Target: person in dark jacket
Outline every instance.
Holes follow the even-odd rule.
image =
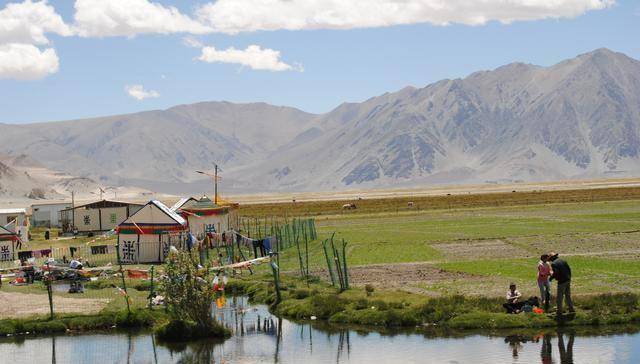
[[[571,296],[570,284],[571,282],[571,268],[567,262],[558,258],[558,254],[554,252],[549,253],[549,258],[551,262],[552,271],[552,275],[551,279],[555,279],[557,282],[557,314],[559,315],[563,313],[563,297],[566,302],[570,312],[575,312]]]

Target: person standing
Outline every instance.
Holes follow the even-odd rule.
[[[545,310],[548,310],[548,306],[550,303],[551,291],[551,287],[549,279],[552,273],[551,265],[549,263],[548,258],[549,258],[548,254],[543,254],[540,258],[538,265],[538,271],[537,280],[540,291],[540,298],[541,302],[545,305]]]
[[[558,253],[552,252],[548,254],[551,264],[552,273],[551,278],[557,280],[557,315],[561,315],[563,312],[563,298],[566,302],[570,313],[575,312],[571,296],[571,291],[570,287],[571,281],[571,269],[568,263],[562,259],[558,259]]]

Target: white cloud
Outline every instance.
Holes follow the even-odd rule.
[[[218,50],[211,46],[203,47],[201,55],[197,59],[204,62],[211,63],[217,63],[215,62],[238,64],[249,67],[255,70],[281,71],[296,70],[303,71],[302,67],[298,65],[293,66],[283,62],[280,59],[280,51],[264,48],[264,49],[257,45],[250,45],[245,50],[237,49],[231,47],[225,50]]]
[[[195,38],[191,36],[187,36],[183,38],[183,42],[186,46],[194,48],[200,48],[204,47],[204,44],[202,42]]]
[[[0,10],[0,44],[14,43],[35,44],[49,44],[46,33],[54,33],[65,36],[72,36],[72,30],[63,20],[53,7],[49,5],[44,1],[35,3],[30,0],[27,0],[21,3],[10,3]]]
[[[380,27],[406,24],[425,23],[444,25],[455,23],[470,25],[480,25],[492,21],[507,23],[516,21],[552,18],[569,18],[579,16],[590,10],[602,9],[614,4],[616,0],[218,0],[199,7],[196,14],[200,21],[211,26],[218,32],[233,33],[265,30],[342,29]]]
[[[42,50],[35,46],[30,44],[8,43],[10,44],[0,44],[0,79],[33,80],[39,79],[58,71],[59,65],[59,60],[55,51],[52,47]]]
[[[210,28],[183,14],[175,7],[166,6],[146,0],[77,0],[75,4],[75,12],[74,17],[79,35],[90,37],[121,36],[134,36],[138,34],[154,34],[186,33],[201,34],[211,32]]]
[[[33,2],[29,0],[19,3],[8,3],[4,8],[0,9],[0,79],[35,80],[57,72],[59,68],[59,60],[54,48],[40,49],[37,45],[45,45],[50,43],[46,33],[53,33],[68,37],[73,34],[72,30],[63,20],[56,10],[45,1]]]
[[[129,85],[125,86],[125,90],[129,96],[138,100],[141,101],[148,98],[156,98],[160,96],[158,92],[154,90],[145,90],[142,85],[137,84],[135,85]]]

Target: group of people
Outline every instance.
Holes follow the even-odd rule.
[[[569,312],[573,313],[575,311],[571,295],[571,269],[568,263],[564,260],[559,258],[557,253],[551,251],[550,253],[541,255],[537,270],[537,281],[540,292],[540,298],[533,297],[523,301],[522,294],[518,291],[515,283],[511,283],[506,296],[507,301],[503,306],[507,311],[507,313],[520,313],[525,308],[545,305],[545,310],[549,308],[551,301],[551,280],[557,281],[556,311],[559,315],[563,313],[563,304],[566,300]]]

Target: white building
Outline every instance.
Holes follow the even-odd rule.
[[[136,263],[160,263],[164,261],[172,244],[180,246],[187,231],[187,223],[184,218],[159,201],[153,200],[119,224],[116,230],[118,234],[118,256],[121,262],[127,264]]]
[[[106,231],[112,230],[122,222],[145,206],[141,204],[115,201],[103,200],[70,208],[60,211],[60,218],[64,233],[72,232],[75,227],[79,233],[84,233]]]
[[[31,225],[35,227],[62,227],[60,220],[60,211],[71,208],[72,204],[69,202],[50,202],[48,203],[33,204],[31,207],[32,211],[31,221]]]

